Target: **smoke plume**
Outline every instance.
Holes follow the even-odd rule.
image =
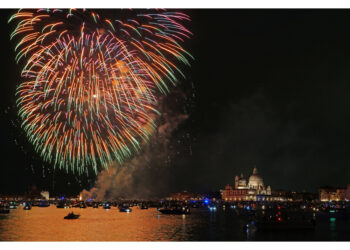
[[[178,102],[179,94],[174,102],[169,96],[165,99],[161,100],[161,105],[160,110],[162,114],[159,118],[157,130],[148,143],[142,146],[142,151],[129,161],[122,165],[115,163],[111,164],[108,169],[104,170],[98,174],[94,187],[89,190],[83,190],[81,194],[84,199],[106,200],[125,199],[149,199],[163,196],[168,193],[169,167],[174,151],[170,145],[172,134],[178,127],[188,116],[181,108],[175,107]]]

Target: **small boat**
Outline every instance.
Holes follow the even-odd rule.
[[[80,207],[80,203],[76,202],[75,201],[72,205],[73,208],[77,208]]]
[[[306,214],[302,213],[289,213],[282,211],[278,211],[276,215],[268,216],[264,216],[260,218],[255,219],[253,224],[256,226],[257,230],[304,230],[308,229],[310,230],[315,228],[315,220],[311,217]]]
[[[323,208],[325,209],[321,209],[317,214],[317,217],[322,218],[326,217],[327,218],[344,218],[342,219],[348,218],[350,214],[346,209],[342,208]]]
[[[188,207],[182,206],[184,207],[181,207],[159,208],[158,211],[164,214],[174,214],[178,215],[185,214],[190,214],[190,210],[189,207]]]
[[[214,205],[210,205],[209,208],[210,211],[216,211],[217,209],[218,208]]]
[[[87,207],[85,203],[83,202],[79,204],[81,205],[78,207],[82,208],[86,208]]]
[[[0,214],[9,214],[10,213],[10,209],[7,207],[1,207],[0,210]]]
[[[64,204],[58,204],[57,203],[56,208],[70,208],[70,205],[66,203],[62,203]]]
[[[69,208],[69,204],[65,201],[61,200],[63,201],[59,201],[56,206],[56,208]]]
[[[47,201],[44,200],[40,202],[39,207],[49,207],[50,205],[51,204]]]
[[[105,209],[111,209],[111,204],[109,203],[105,203],[103,207]]]
[[[148,205],[146,204],[141,204],[140,209],[148,209]]]
[[[120,212],[127,212],[128,213],[132,211],[133,210],[129,207],[125,206],[120,206],[119,209]]]
[[[191,207],[194,208],[199,208],[199,205],[195,203],[193,203]]]
[[[32,207],[31,207],[30,203],[26,202],[23,208],[23,210],[31,210]]]
[[[74,212],[69,213],[68,215],[63,218],[65,219],[77,219],[81,216],[78,214],[74,214]]]
[[[32,203],[32,207],[36,206],[39,207],[40,203],[39,201],[35,201],[33,202]]]
[[[10,202],[9,207],[9,209],[17,209],[17,203],[15,202]]]

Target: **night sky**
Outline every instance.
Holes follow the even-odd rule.
[[[179,87],[191,95],[189,117],[173,132],[172,141],[177,151],[169,167],[170,174],[167,180],[169,191],[217,191],[233,181],[235,174],[250,175],[255,165],[267,184],[276,189],[316,192],[318,187],[325,185],[346,186],[350,181],[350,10],[183,10],[193,18],[189,26],[194,35],[184,46],[195,58],[190,69],[186,70],[187,79]],[[23,193],[33,186],[58,194],[72,194],[93,186],[95,176],[77,177],[58,170],[53,174],[52,165],[43,162],[21,130],[15,103],[15,89],[19,81],[20,66],[16,65],[14,58],[14,44],[8,40],[14,25],[8,25],[7,21],[13,11],[1,9],[1,68],[2,76],[0,106],[1,126],[1,149],[0,193]]]

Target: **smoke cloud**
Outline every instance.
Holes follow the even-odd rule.
[[[160,110],[162,114],[158,120],[158,128],[148,143],[142,146],[142,151],[129,161],[122,165],[115,163],[111,164],[108,169],[101,171],[98,175],[94,187],[89,190],[83,190],[81,194],[84,199],[106,200],[125,199],[149,199],[161,197],[169,192],[169,167],[174,151],[170,145],[173,132],[177,129],[180,124],[188,118],[187,114],[179,109],[170,98],[170,104],[167,96],[167,103],[164,98],[160,101],[161,105]]]

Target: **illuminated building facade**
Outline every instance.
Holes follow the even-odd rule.
[[[325,187],[323,187],[319,189],[319,198],[321,202],[336,201],[344,201],[346,197],[345,195],[347,189],[343,188]]]
[[[263,182],[263,178],[259,174],[257,168],[253,168],[253,174],[249,177],[248,184],[242,173],[240,177],[236,176],[235,179],[234,187],[230,185],[226,185],[225,189],[222,192],[222,199],[225,201],[267,201],[272,200],[271,193],[271,187],[269,186],[265,187]]]
[[[204,196],[203,195],[190,192],[186,191],[182,191],[184,192],[171,193],[167,198],[167,200],[182,201],[199,200],[203,200],[204,198]]]
[[[350,201],[350,183],[349,185],[348,183],[347,188],[345,191],[345,199],[346,201]]]

